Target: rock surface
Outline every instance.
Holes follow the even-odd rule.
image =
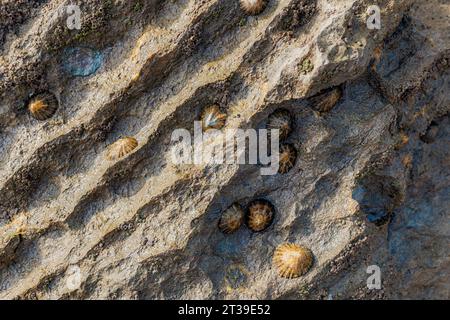
[[[450,222],[450,2],[446,0],[270,0],[262,14],[248,17],[235,0],[85,0],[81,6],[81,30],[69,30],[66,25],[68,0],[5,0],[0,5],[0,299],[205,299],[234,298],[267,299],[335,299],[450,298]],[[287,141],[299,151],[295,167],[285,175],[262,176],[258,165],[179,166],[171,162],[171,133],[178,128],[192,129],[203,108],[216,103],[228,114],[226,128],[264,128],[269,114],[282,107],[295,115],[294,128]],[[266,198],[277,208],[273,224],[262,233],[253,233],[244,227],[227,236],[216,228],[222,211],[235,202],[244,207],[255,198]],[[312,249],[315,264],[307,274],[295,279],[279,278],[271,259],[276,246],[289,241]],[[31,118],[26,107],[30,97],[46,90],[56,94],[60,105],[55,115],[45,122]],[[137,138],[139,146],[120,160],[106,161],[107,147],[123,135]],[[367,267],[373,265],[381,267],[382,289],[367,289]],[[367,28],[368,8],[375,4],[381,8],[381,30]]]

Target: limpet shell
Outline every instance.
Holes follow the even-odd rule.
[[[227,116],[225,113],[221,112],[219,106],[217,105],[213,105],[211,106],[206,108],[202,113],[201,119],[202,123],[202,127],[204,131],[206,131],[210,129],[221,129],[225,124]]]
[[[326,113],[332,110],[337,103],[338,103],[342,96],[342,92],[341,88],[337,87],[322,94],[312,99],[313,108],[321,113]]]
[[[279,161],[279,168],[278,172],[282,174],[284,174],[288,172],[294,167],[297,157],[297,152],[294,146],[290,144],[283,144],[280,146]]]
[[[138,143],[136,139],[132,137],[123,137],[125,138],[121,138],[112,144],[109,148],[107,155],[108,160],[115,160],[120,158],[131,152],[133,150],[138,146]]]
[[[28,109],[33,118],[42,121],[46,120],[50,118],[54,115],[58,108],[58,101],[55,96],[51,92],[46,92],[37,95],[31,99],[28,105]]]
[[[256,15],[260,13],[265,9],[267,2],[267,0],[240,0],[240,3],[241,7],[247,14],[252,15]]]
[[[303,246],[291,243],[286,243],[278,246],[275,251],[273,257],[273,264],[277,267],[279,275],[286,278],[295,278],[303,275],[309,271],[313,263],[313,255],[311,251],[307,248]]]
[[[242,224],[244,220],[244,212],[240,205],[235,203],[223,212],[218,224],[219,230],[226,234],[232,233],[238,230]]]
[[[279,136],[280,140],[285,140],[291,132],[293,127],[293,121],[291,113],[285,109],[279,109],[274,112],[268,117],[267,125],[266,127],[270,130],[275,129],[279,129]]]
[[[251,230],[255,232],[259,232],[263,231],[268,228],[271,224],[274,218],[275,212],[274,206],[268,201],[264,199],[258,199],[253,201],[249,204],[246,219],[246,224]]]

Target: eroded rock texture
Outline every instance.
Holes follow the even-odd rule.
[[[66,25],[68,0],[2,0],[0,12],[0,298],[69,299],[121,298],[144,299],[291,298],[449,298],[450,118],[450,2],[446,0],[270,0],[262,14],[248,17],[235,0],[81,0],[81,30],[69,30]],[[229,114],[225,128],[263,128],[271,112],[282,107],[295,115],[294,128],[287,141],[299,150],[295,167],[285,175],[261,176],[259,165],[178,166],[171,163],[171,134],[175,128],[192,129],[203,108],[216,103]],[[236,201],[244,207],[255,198],[269,199],[276,209],[275,221],[265,232],[253,233],[244,227],[227,236],[219,231],[217,225],[221,212]],[[271,262],[274,249],[284,241],[305,245],[314,253],[314,265],[306,275],[295,279],[280,278]],[[27,103],[32,96],[48,90],[56,95],[60,105],[53,118],[38,122],[28,114]],[[124,158],[107,161],[107,146],[123,136],[136,137],[140,145]],[[382,290],[368,290],[366,268],[378,264],[382,273]],[[366,24],[370,5],[381,7],[381,29],[370,30]],[[73,269],[80,271],[80,277],[74,279]]]

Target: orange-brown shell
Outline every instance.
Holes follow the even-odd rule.
[[[321,113],[326,113],[332,110],[337,103],[338,103],[342,96],[342,92],[341,88],[338,87],[321,94],[312,100],[313,108],[315,109]]]
[[[277,267],[279,275],[286,278],[295,278],[303,275],[308,272],[311,267],[313,263],[313,255],[311,251],[307,248],[300,245],[290,243],[286,243],[278,246],[275,251],[273,257],[273,264]]]
[[[274,112],[268,117],[267,125],[267,129],[271,130],[275,129],[279,129],[279,136],[280,140],[285,140],[292,131],[293,123],[292,117],[290,112],[285,109],[279,109]]]
[[[275,212],[274,206],[268,201],[263,199],[259,199],[253,201],[249,204],[246,219],[246,224],[251,230],[255,232],[259,232],[263,231],[268,228],[271,224],[274,218]]]
[[[248,14],[252,15],[256,15],[260,13],[265,9],[267,0],[240,0],[240,4],[242,9]]]
[[[211,106],[206,108],[202,113],[201,119],[202,123],[202,127],[204,131],[206,131],[210,129],[221,129],[225,124],[227,117],[227,115],[221,111],[218,105],[213,105]]]
[[[235,203],[223,212],[218,224],[219,230],[226,234],[230,234],[238,230],[242,224],[244,220],[244,212],[240,205]]]
[[[110,146],[108,151],[107,153],[107,157],[109,160],[113,160],[118,159],[124,156],[129,153],[133,150],[138,146],[138,143],[136,139],[132,137],[123,137],[125,138],[121,138],[115,142]]]
[[[28,105],[28,109],[33,117],[34,118],[41,121],[46,120],[52,117],[55,113],[58,108],[58,101],[52,93],[47,92],[38,95],[31,99]]]
[[[280,146],[279,161],[279,168],[278,172],[282,174],[284,174],[288,172],[294,167],[297,157],[297,152],[295,148],[290,144],[284,144]]]

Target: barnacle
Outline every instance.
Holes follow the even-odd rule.
[[[295,148],[290,144],[283,144],[280,146],[279,161],[279,173],[284,174],[288,172],[294,167],[297,157],[297,152]]]
[[[288,110],[284,109],[279,109],[274,112],[268,117],[267,125],[267,129],[271,130],[275,129],[279,129],[279,136],[280,140],[285,140],[291,132],[293,126],[293,122],[291,114]]]
[[[247,13],[251,15],[256,15],[260,13],[265,9],[267,2],[267,0],[240,0],[240,4],[243,10]]]
[[[306,59],[302,60],[300,67],[300,73],[304,75],[308,74],[309,73],[314,70],[314,65],[310,58],[304,58]]]
[[[322,94],[312,99],[313,108],[320,112],[321,113],[325,113],[331,111],[341,98],[342,96],[342,90],[338,87],[337,87]]]
[[[246,218],[246,224],[251,230],[255,232],[259,232],[264,230],[268,228],[271,224],[273,220],[275,212],[274,207],[269,201],[262,199],[252,201],[249,205],[248,210]]]
[[[244,220],[244,212],[239,204],[235,203],[224,211],[219,221],[218,228],[224,233],[229,234],[234,232],[239,229],[242,224]]]
[[[114,160],[122,157],[129,153],[133,150],[138,146],[138,143],[136,139],[132,137],[123,137],[125,138],[121,138],[115,142],[110,146],[108,151],[107,154],[107,158],[110,160]]]
[[[43,121],[52,117],[55,113],[58,108],[58,101],[53,94],[49,92],[45,92],[37,95],[31,99],[28,105],[28,108],[31,114],[35,119]]]
[[[286,243],[278,246],[275,251],[273,257],[273,264],[277,267],[279,275],[286,278],[295,278],[303,275],[308,272],[311,267],[313,263],[313,256],[311,251],[307,248],[300,245],[290,243]]]
[[[219,106],[217,105],[212,105],[204,110],[201,117],[202,125],[203,130],[206,131],[210,129],[221,129],[225,124],[227,116],[226,114],[221,112]]]

